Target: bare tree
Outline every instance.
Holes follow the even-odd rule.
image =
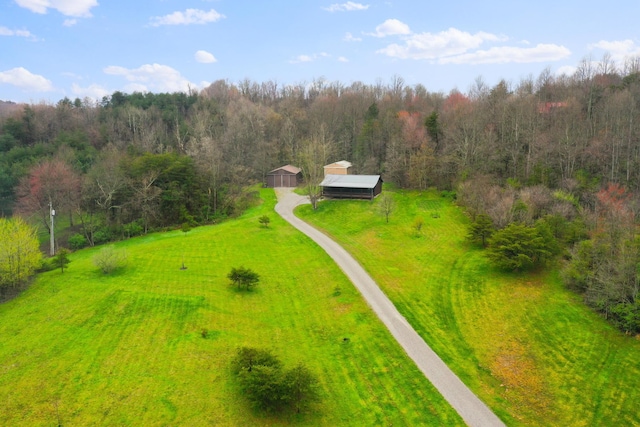
[[[380,196],[378,204],[379,210],[381,214],[385,219],[387,224],[391,215],[395,209],[395,202],[393,198],[390,194],[385,193]]]
[[[304,142],[300,153],[299,162],[302,167],[305,182],[305,186],[308,193],[308,196],[314,210],[317,208],[317,204],[322,194],[322,190],[319,184],[323,180],[324,172],[323,166],[328,163],[328,159],[332,152],[333,144],[327,137],[324,125],[321,125],[316,135],[313,136],[311,140]]]

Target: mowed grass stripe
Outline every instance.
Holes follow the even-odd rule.
[[[261,190],[264,203],[248,211],[243,217],[218,225],[193,229],[185,234],[179,231],[151,235],[115,244],[117,250],[127,251],[128,267],[108,277],[97,271],[91,260],[102,248],[94,248],[72,253],[72,263],[64,274],[54,271],[41,275],[33,286],[20,297],[0,306],[0,337],[0,369],[0,401],[6,402],[5,425],[20,426],[52,425],[56,422],[56,404],[64,425],[219,425],[223,426],[256,425],[462,425],[462,421],[418,371],[373,314],[350,283],[322,250],[274,214],[275,197],[272,190]],[[304,414],[264,415],[256,411],[244,400],[228,366],[238,347],[245,345],[271,349],[288,366],[301,361],[318,375],[322,389],[323,402]],[[249,266],[261,275],[261,283],[252,293],[239,292],[228,285],[226,275],[233,266]],[[267,214],[271,219],[270,228],[259,227],[258,217]]]
[[[460,209],[436,193],[401,191],[390,191],[397,203],[388,225],[377,209],[377,201],[324,201],[316,212],[305,206],[298,208],[297,214],[324,230],[347,248],[369,272],[413,326],[461,378],[497,413],[510,425],[553,426],[640,425],[640,389],[636,386],[640,377],[640,340],[622,335],[584,306],[578,297],[563,288],[556,270],[533,274],[507,274],[494,270],[487,262],[482,251],[469,245],[465,239],[468,220]],[[419,236],[411,230],[416,217],[422,217],[425,223]]]

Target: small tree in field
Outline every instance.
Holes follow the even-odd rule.
[[[189,231],[191,231],[191,226],[188,222],[184,222],[181,226],[181,230],[185,236],[186,236]]]
[[[282,411],[289,408],[299,413],[306,406],[320,399],[318,381],[315,376],[304,364],[300,363],[290,370],[284,370],[279,359],[269,351],[248,347],[242,347],[238,352],[232,363],[232,368],[237,375],[245,396],[258,407],[269,412]]]
[[[287,400],[295,409],[297,413],[300,413],[302,408],[307,404],[318,401],[320,397],[319,392],[318,380],[304,364],[300,363],[285,373],[283,381],[287,392]]]
[[[235,266],[227,276],[228,279],[231,280],[232,284],[239,289],[244,288],[245,290],[249,290],[253,287],[258,284],[260,276],[252,270],[244,267],[235,268]]]
[[[270,218],[266,215],[264,215],[259,218],[259,222],[263,227],[268,228],[268,227],[270,223]]]
[[[68,256],[70,252],[68,249],[64,248],[59,248],[58,252],[57,253],[53,258],[53,264],[56,268],[60,268],[62,273],[64,273],[64,269],[70,262],[69,258]]]
[[[487,241],[491,236],[495,230],[492,218],[485,214],[478,214],[473,222],[470,224],[469,229],[468,238],[472,241],[481,243],[483,247],[486,247]]]
[[[99,252],[94,256],[93,261],[96,266],[105,274],[109,274],[117,269],[125,266],[126,262],[126,253],[123,251],[118,251],[112,246],[106,246]]]
[[[423,218],[419,217],[417,217],[414,221],[413,225],[412,227],[415,233],[415,236],[419,237],[421,234],[422,229],[424,225],[424,221]]]
[[[382,216],[384,216],[387,224],[389,222],[389,218],[391,214],[395,209],[395,203],[392,197],[388,194],[384,194],[380,197],[379,204],[379,210]]]

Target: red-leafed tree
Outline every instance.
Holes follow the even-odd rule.
[[[81,182],[79,177],[66,162],[58,159],[45,161],[33,167],[27,176],[20,180],[17,189],[18,200],[17,205],[18,212],[24,215],[36,215],[42,220],[45,227],[49,230],[49,204],[56,210],[71,215],[79,199]]]
[[[443,110],[446,112],[457,110],[472,106],[471,100],[466,96],[457,90],[453,90],[445,100],[443,106]]]
[[[611,183],[605,188],[600,190],[596,195],[597,201],[597,213],[598,229],[612,235],[612,237],[620,236],[628,233],[635,234],[635,226],[634,221],[635,217],[632,202],[633,198],[631,193],[622,185],[615,183]]]

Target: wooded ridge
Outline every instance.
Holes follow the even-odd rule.
[[[318,79],[309,84],[282,86],[273,81],[259,83],[245,80],[235,84],[220,79],[199,93],[115,93],[98,101],[65,98],[54,104],[12,105],[0,114],[0,215],[17,213],[38,218],[46,229],[50,203],[77,233],[58,243],[76,248],[140,234],[159,227],[210,223],[241,212],[252,201],[249,185],[265,181],[266,172],[286,164],[298,164],[315,180],[324,161],[350,160],[359,174],[382,174],[385,181],[403,188],[437,188],[456,196],[473,217],[487,214],[498,231],[515,222],[529,226],[543,220],[564,249],[564,257],[575,262],[566,274],[568,283],[581,292],[594,308],[618,319],[624,330],[640,332],[640,309],[636,300],[639,288],[636,269],[639,259],[635,228],[640,178],[640,59],[633,59],[618,70],[612,62],[583,60],[574,76],[555,76],[548,70],[515,83],[503,81],[491,88],[479,77],[468,92],[430,93],[423,85],[407,86],[399,76],[387,84],[339,83]]]

